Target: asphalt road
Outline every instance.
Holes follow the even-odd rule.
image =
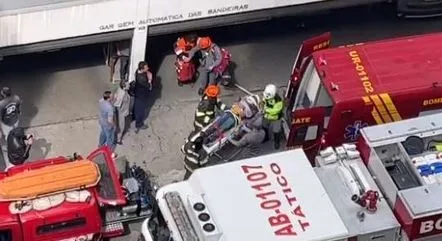
[[[102,92],[109,87],[101,46],[86,46],[53,53],[28,55],[6,58],[0,65],[0,85],[8,85],[24,99],[24,108],[23,125],[32,126],[31,130],[43,139],[41,146],[36,144],[32,152],[33,159],[69,154],[74,151],[89,152],[96,144],[98,130],[95,120],[89,120],[97,115],[97,102]],[[279,19],[267,22],[198,31],[197,34],[210,34],[215,41],[232,52],[235,65],[235,77],[238,83],[250,89],[262,89],[268,82],[283,86],[287,84],[291,68],[300,43],[306,38],[329,31],[333,34],[332,45],[340,45],[401,36],[434,32],[442,29],[442,19],[398,20],[393,10],[382,5],[372,8],[356,8],[336,11],[305,17]],[[189,133],[197,98],[196,94],[197,88],[192,86],[178,87],[176,84],[171,47],[178,34],[149,39],[147,59],[159,77],[152,98],[153,104],[149,116],[149,129],[137,136],[130,132],[123,147],[118,147],[117,152],[128,156],[130,160],[147,167],[159,177],[168,175],[175,170],[175,175],[182,167],[179,148],[185,136]],[[225,100],[241,94],[236,91],[224,90]]]

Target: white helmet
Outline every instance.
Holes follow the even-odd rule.
[[[264,99],[271,99],[275,97],[276,96],[277,88],[276,86],[272,84],[268,84],[265,88],[263,93]]]

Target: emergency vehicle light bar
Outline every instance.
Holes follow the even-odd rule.
[[[180,196],[178,192],[170,192],[165,194],[164,198],[165,198],[167,205],[176,224],[179,232],[183,241],[200,241],[197,235],[189,217],[185,209],[185,207]]]

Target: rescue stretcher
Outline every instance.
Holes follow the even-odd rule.
[[[240,124],[240,118],[234,113],[230,110],[226,110],[218,117],[211,123],[200,131],[196,133],[192,134],[186,139],[185,144],[182,146],[181,151],[186,154],[187,149],[191,147],[196,140],[201,137],[203,138],[203,149],[207,157],[213,154],[222,148]]]
[[[203,143],[202,148],[205,154],[204,158],[208,159],[208,165],[215,164],[222,162],[228,162],[246,157],[255,156],[260,153],[260,147],[250,146],[239,148],[232,144],[229,140],[238,134],[238,132],[241,125],[241,119],[237,113],[239,112],[233,108],[231,110],[226,110],[211,123],[200,131],[192,134],[186,139],[185,143],[181,148],[182,153],[184,154],[188,153],[191,148],[193,148],[195,141],[199,138],[203,137]],[[259,95],[250,95],[245,98],[250,97],[255,100],[256,104],[259,105]],[[203,163],[207,163],[205,160],[199,160]]]
[[[0,181],[0,201],[9,201],[24,200],[76,190],[96,186],[101,177],[100,172],[96,164],[88,160],[79,160],[81,161],[69,162],[51,166],[47,166],[39,169],[29,170],[25,172],[19,173],[13,176],[6,177]]]

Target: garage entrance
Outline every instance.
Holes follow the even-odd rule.
[[[9,87],[23,99],[23,113],[21,126],[32,127],[92,118],[97,115],[97,102],[101,97],[103,91],[112,87],[109,64],[110,54],[113,44],[105,43],[66,48],[57,51],[34,53],[4,57],[0,64],[0,85]]]

